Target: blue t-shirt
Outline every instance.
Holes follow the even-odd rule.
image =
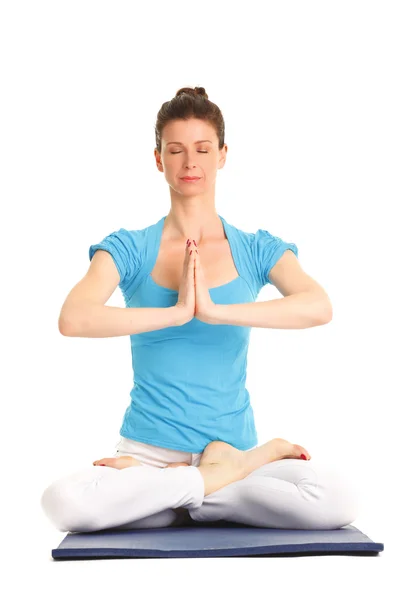
[[[241,450],[247,450],[258,444],[253,412],[246,386],[247,357],[251,327],[222,324],[214,325],[203,323],[195,318],[183,325],[130,335],[133,376],[134,382],[120,431],[121,436],[152,445],[193,453],[201,453],[212,440],[224,441]],[[108,235],[100,243],[89,246],[90,261],[96,250],[101,249],[110,253],[120,274],[120,287],[127,307],[170,307],[176,304],[178,297],[177,291],[156,284],[150,275],[157,260],[165,216],[156,223],[141,230],[127,230],[123,228]],[[298,256],[298,247],[293,243],[289,243],[263,229],[258,229],[256,233],[247,233],[227,223],[219,214],[239,276],[226,284],[209,289],[210,296],[215,304],[233,304],[255,302],[261,288],[270,282],[268,278],[270,270],[288,248]]]

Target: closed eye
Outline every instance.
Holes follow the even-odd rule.
[[[171,152],[171,154],[174,154],[181,153],[181,151],[177,151],[175,152]],[[200,153],[208,153],[208,151],[197,151]]]

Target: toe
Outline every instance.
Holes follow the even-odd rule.
[[[115,459],[111,458],[104,458],[96,461],[94,461],[93,465],[96,466],[112,466]]]
[[[297,458],[301,458],[306,460],[310,460],[311,458],[311,456],[307,450],[303,447],[299,445],[295,444],[293,445],[294,449],[294,453]]]

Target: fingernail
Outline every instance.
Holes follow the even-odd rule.
[[[188,244],[189,240],[188,238],[186,244]]]
[[[301,458],[305,460],[307,460],[307,457],[303,454],[301,454]]]
[[[193,242],[197,248],[197,245],[194,239]]]
[[[190,254],[191,256],[192,251],[191,249]]]
[[[197,253],[198,253],[197,249],[196,252]]]

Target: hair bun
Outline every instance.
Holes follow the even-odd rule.
[[[176,94],[176,98],[177,97],[185,93],[195,96],[198,95],[202,96],[208,99],[208,96],[206,92],[204,87],[198,87],[192,88],[188,87],[184,87],[184,88],[179,89]]]

